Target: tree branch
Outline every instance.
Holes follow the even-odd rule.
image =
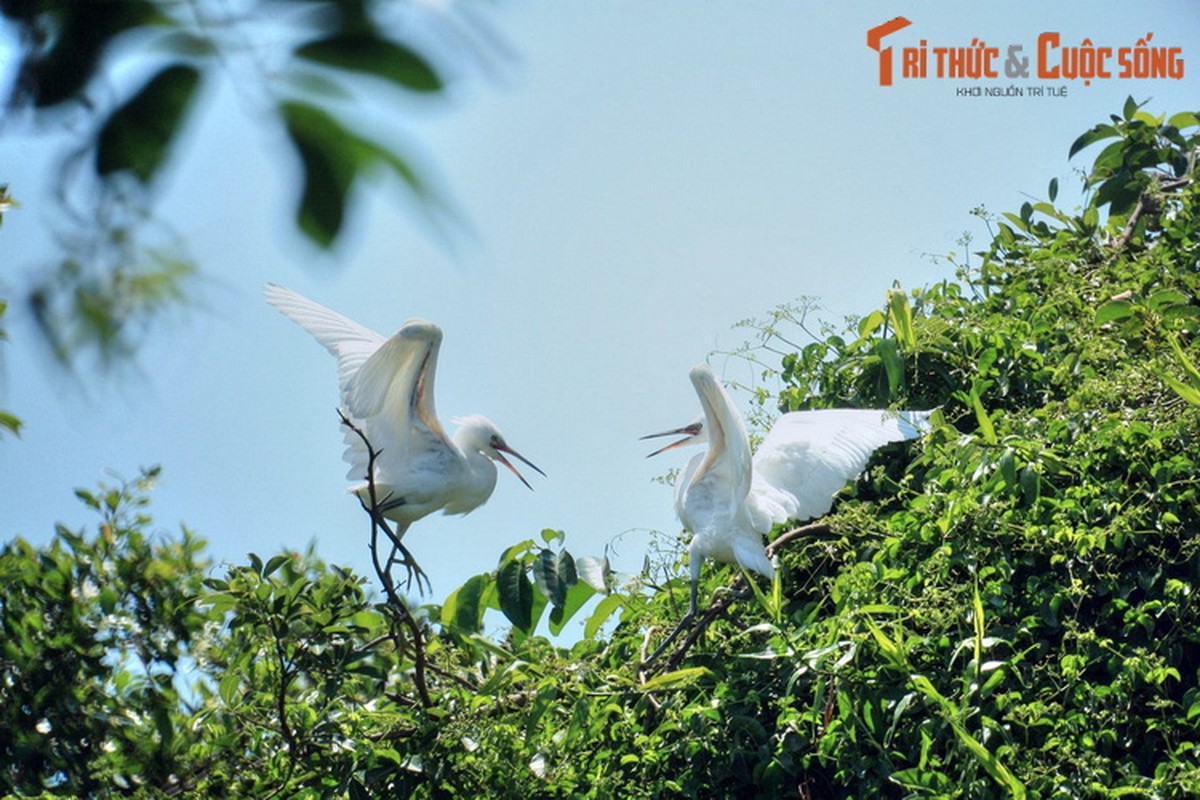
[[[407,549],[401,544],[400,538],[387,523],[380,512],[374,476],[374,465],[379,453],[371,444],[362,430],[357,426],[339,409],[338,413],[342,424],[357,435],[367,449],[368,459],[366,476],[369,504],[359,496],[359,500],[371,519],[371,531],[369,545],[373,566],[382,585],[388,602],[385,606],[392,612],[392,622],[400,624],[407,628],[412,645],[413,668],[413,681],[423,708],[431,708],[434,704],[428,689],[426,675],[426,656],[423,635],[419,625],[407,605],[396,592],[391,569],[397,563],[405,565],[409,575],[406,585],[410,587],[415,575],[420,590],[422,580],[429,589],[428,578]],[[378,545],[379,534],[382,529],[392,547],[385,566],[380,563]],[[393,628],[392,640],[400,652],[404,651],[403,645]],[[404,560],[396,559],[397,551],[404,554]]]

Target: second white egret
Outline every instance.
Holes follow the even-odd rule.
[[[772,579],[774,570],[763,543],[763,536],[776,524],[790,520],[801,521],[827,514],[838,491],[862,472],[874,451],[884,444],[915,438],[930,429],[930,411],[893,411],[865,409],[839,409],[791,412],[780,417],[753,455],[741,417],[728,394],[706,363],[692,369],[689,375],[702,404],[703,416],[688,425],[642,438],[678,435],[685,437],[649,455],[654,455],[682,446],[707,442],[707,451],[692,457],[677,478],[675,504],[677,515],[693,536],[689,548],[691,583],[691,614],[696,612],[699,574],[705,558],[737,565]]]

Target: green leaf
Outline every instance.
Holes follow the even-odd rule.
[[[1020,484],[1026,501],[1030,504],[1036,503],[1040,497],[1041,483],[1041,478],[1039,473],[1030,467],[1026,466],[1021,470],[1020,477]]]
[[[866,623],[868,629],[883,653],[891,663],[899,667],[905,666],[907,662],[906,657],[898,643],[892,639],[878,626],[868,619]]]
[[[529,633],[532,626],[532,616],[534,601],[533,585],[526,573],[524,565],[521,561],[514,559],[503,563],[498,572],[496,582],[501,611],[514,627],[523,632]]]
[[[1099,222],[1099,213],[1098,208],[1094,205],[1089,205],[1084,211],[1082,217],[1082,221],[1087,231],[1094,231]]]
[[[166,157],[170,145],[177,135],[187,111],[194,101],[200,80],[200,73],[190,65],[176,64],[161,70],[143,86],[141,90],[112,114],[101,128],[97,138],[96,167],[98,175],[105,176],[126,170],[143,183],[150,183]]]
[[[1058,182],[1057,178],[1052,178],[1048,187],[1048,199],[1053,203],[1056,199],[1058,191]]]
[[[269,559],[265,566],[263,573],[264,577],[270,576],[292,558],[289,554],[280,554]]]
[[[899,615],[907,612],[907,610],[899,606],[888,604],[867,604],[856,609],[857,613],[864,614],[876,614]]]
[[[370,33],[343,33],[305,44],[296,51],[297,56],[310,61],[384,79],[409,90],[424,93],[434,93],[442,90],[443,82],[430,64],[416,52],[394,41],[380,38]]]
[[[555,553],[548,549],[542,549],[533,565],[535,579],[555,607],[561,607],[565,602],[569,589],[578,583],[574,558],[565,550]]]
[[[1016,800],[1022,800],[1026,795],[1025,787],[999,760],[994,754],[970,734],[958,719],[958,711],[950,701],[923,675],[916,674],[909,676],[914,687],[936,703],[944,719],[948,722],[960,741],[992,777],[998,783],[1005,787]]]
[[[1182,292],[1175,290],[1161,290],[1149,296],[1146,300],[1147,306],[1153,310],[1158,310],[1164,306],[1178,304],[1186,304],[1189,300],[1189,296]]]
[[[1200,118],[1194,112],[1181,112],[1173,115],[1169,118],[1167,124],[1178,129],[1182,129],[1195,126],[1200,125]]]
[[[1177,336],[1170,336],[1169,342],[1178,361],[1186,373],[1189,379],[1195,386],[1200,387],[1200,369],[1197,368],[1184,352]]]
[[[1114,126],[1107,124],[1101,124],[1094,127],[1077,138],[1069,149],[1068,158],[1072,157],[1079,152],[1097,141],[1107,138],[1115,137],[1120,135],[1118,131]]]
[[[20,419],[8,412],[0,411],[0,428],[5,429],[19,436],[22,423]]]
[[[585,639],[594,639],[599,630],[612,614],[624,605],[624,598],[618,594],[613,594],[605,597],[599,602],[585,623],[584,632]]]
[[[857,331],[860,339],[865,339],[875,332],[886,320],[884,313],[877,309],[859,320],[857,327]]]
[[[226,671],[221,678],[218,684],[218,694],[226,706],[230,708],[236,708],[242,685],[241,681],[242,673],[238,670],[232,669]]]
[[[984,407],[980,399],[978,387],[976,385],[969,394],[968,398],[975,413],[981,434],[986,442],[991,445],[998,445],[998,438],[995,429],[988,413]]]
[[[1194,386],[1182,382],[1172,376],[1165,374],[1159,375],[1163,381],[1184,400],[1192,405],[1200,406],[1200,389]]]
[[[912,309],[907,296],[902,290],[892,289],[887,291],[887,302],[890,319],[898,341],[907,350],[912,351],[916,349],[917,343],[913,325]]]
[[[1133,120],[1139,108],[1139,105],[1132,96],[1128,96],[1124,104],[1122,114],[1125,120],[1128,121]]]
[[[645,692],[680,688],[691,685],[702,679],[715,676],[713,672],[705,666],[685,668],[657,675],[638,687]]]
[[[1015,454],[1012,448],[1006,448],[1004,452],[1001,456],[998,463],[998,470],[1007,487],[1015,487],[1017,483],[1016,461]]]
[[[926,796],[950,796],[954,787],[952,780],[943,773],[914,767],[892,773],[888,778],[893,782],[903,787],[918,790]]]
[[[586,583],[580,581],[572,585],[561,604],[556,604],[552,610],[549,619],[549,630],[554,635],[560,634],[566,625],[586,602],[596,595],[596,591]]]
[[[288,134],[301,160],[304,176],[297,221],[301,230],[311,241],[326,249],[333,245],[343,226],[348,193],[356,178],[358,166],[351,149],[357,140],[343,126],[327,113],[315,107],[303,103],[287,102],[280,107]]]
[[[1107,301],[1096,310],[1095,321],[1097,325],[1101,325],[1111,322],[1126,319],[1133,313],[1134,306],[1130,301],[1122,300],[1115,301]]]
[[[477,633],[482,628],[483,610],[482,598],[485,587],[492,582],[489,575],[476,575],[469,579],[451,594],[442,605],[441,619],[442,624],[460,633],[467,634]]]
[[[888,338],[879,341],[878,350],[884,368],[887,381],[889,399],[896,397],[904,381],[904,364],[896,339]]]

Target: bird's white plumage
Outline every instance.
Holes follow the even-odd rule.
[[[801,521],[828,513],[836,494],[863,470],[875,450],[887,443],[913,438],[928,430],[930,412],[844,409],[794,412],[781,416],[753,455],[742,420],[729,396],[707,365],[698,365],[689,374],[703,406],[703,418],[668,434],[686,434],[684,439],[657,452],[683,445],[708,442],[707,451],[691,458],[676,482],[676,511],[683,525],[694,534],[690,547],[693,606],[701,565],[705,558],[738,565],[772,578],[774,571],[761,538],[776,524],[791,520]]]
[[[341,407],[348,418],[366,437],[377,454],[374,475],[376,496],[385,516],[401,524],[400,536],[410,523],[440,508],[450,514],[465,514],[487,501],[496,483],[495,459],[505,465],[525,481],[500,452],[510,453],[541,472],[509,447],[492,422],[479,415],[463,418],[453,439],[447,436],[438,419],[434,402],[434,384],[442,334],[438,325],[422,320],[409,320],[389,339],[284,287],[268,283],[264,293],[268,302],[307,331],[337,359]],[[366,501],[369,453],[359,434],[347,429],[345,458],[351,465],[348,477],[357,482],[351,489]]]
[[[837,493],[863,471],[874,452],[883,445],[917,437],[929,427],[929,411],[894,412],[869,409],[831,409],[788,413],[778,419],[756,451],[753,460],[753,486],[749,495],[751,516],[756,530],[765,534],[775,525],[789,520],[802,521],[821,516],[829,511]]]
[[[707,557],[727,563],[735,563],[769,577],[773,575],[773,568],[763,549],[760,535],[753,529],[746,501],[752,482],[752,457],[748,438],[741,418],[725,390],[707,365],[700,365],[691,371],[690,376],[704,410],[706,428],[711,432],[707,451],[692,458],[677,485],[677,512],[682,522],[694,534],[689,547],[693,577],[698,580],[700,566]]]

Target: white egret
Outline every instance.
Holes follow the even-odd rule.
[[[827,514],[838,491],[862,472],[874,451],[886,443],[914,438],[929,429],[929,412],[844,409],[791,412],[780,417],[753,455],[741,417],[726,391],[706,364],[691,369],[690,377],[703,407],[702,417],[683,427],[644,437],[681,435],[685,437],[652,453],[650,457],[681,446],[708,442],[707,452],[692,457],[677,478],[675,506],[678,517],[693,536],[689,548],[692,615],[696,612],[700,569],[705,558],[738,565],[772,579],[775,573],[761,538],[776,524],[790,520],[801,521]]]
[[[422,320],[409,320],[389,339],[284,287],[269,283],[265,290],[266,301],[307,331],[336,358],[342,412],[353,427],[346,431],[345,459],[351,464],[348,477],[359,482],[349,488],[370,508],[368,465],[374,450],[373,479],[377,507],[371,509],[398,524],[393,541],[398,543],[411,523],[441,508],[445,514],[465,514],[487,502],[497,481],[496,461],[511,470],[528,489],[532,486],[503,454],[510,454],[540,474],[544,472],[509,446],[493,422],[478,414],[455,419],[460,426],[452,438],[447,436],[436,414],[434,400],[434,378],[443,331],[435,324]]]

